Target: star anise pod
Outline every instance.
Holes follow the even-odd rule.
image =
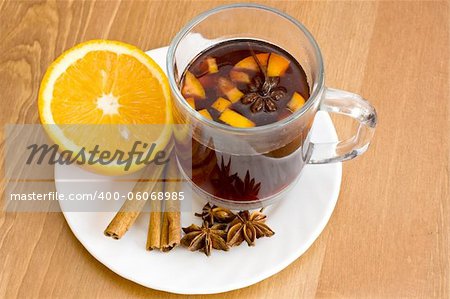
[[[264,111],[269,112],[273,112],[277,110],[276,101],[280,100],[286,93],[286,89],[283,87],[277,87],[280,81],[280,77],[268,77],[264,82],[260,77],[256,77],[248,86],[249,93],[246,94],[241,100],[242,103],[247,105],[250,104],[250,110],[254,113],[261,111],[264,107]]]
[[[226,208],[215,206],[217,205],[212,205],[212,206],[208,203],[206,203],[203,208],[201,213],[195,213],[195,216],[201,217],[204,221],[206,221],[211,225],[215,223],[215,222],[224,223],[228,223],[232,221],[236,216],[233,212]]]
[[[265,223],[266,217],[261,211],[254,211],[251,215],[249,211],[242,211],[238,213],[236,218],[229,224],[229,229],[227,235],[227,243],[230,247],[239,245],[245,240],[249,246],[255,246],[255,239],[263,237],[270,237],[274,235],[274,231],[269,228]]]
[[[241,178],[237,177],[235,182],[235,186],[236,190],[240,195],[241,197],[246,199],[247,200],[257,200],[261,185],[261,183],[260,182],[256,184],[255,183],[255,179],[253,178],[250,179],[250,174],[248,170],[247,169],[246,175],[243,182]]]
[[[211,254],[212,249],[215,249],[227,251],[229,248],[225,240],[227,234],[226,230],[227,224],[217,224],[210,226],[208,222],[204,221],[201,227],[191,223],[190,227],[182,228],[185,234],[185,235],[181,240],[181,244],[187,247],[191,251],[195,251],[199,250],[203,252],[208,256]]]
[[[234,182],[236,177],[238,173],[230,174],[231,164],[231,156],[226,166],[222,155],[220,166],[216,164],[216,174],[211,180],[212,183],[217,190],[219,190],[221,196],[226,197],[232,193],[234,189]]]

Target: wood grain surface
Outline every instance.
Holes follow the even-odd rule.
[[[449,163],[450,153],[449,52],[449,1],[384,2],[323,2],[272,1],[262,2],[287,12],[305,24],[317,39],[325,59],[327,85],[359,93],[370,100],[378,110],[379,124],[372,146],[364,156],[345,164],[339,201],[330,222],[319,238],[304,255],[278,274],[250,287],[222,294],[197,298],[308,298],[313,297],[336,298],[450,298],[450,235]],[[179,29],[196,14],[224,2],[136,1],[1,1],[0,9],[0,124],[38,123],[37,96],[40,81],[48,65],[65,50],[80,42],[96,38],[114,39],[137,45],[144,50],[167,45]],[[176,298],[181,296],[148,289],[120,277],[95,260],[74,237],[61,213],[0,213],[0,298],[53,297]],[[3,177],[4,135],[2,127],[0,147],[2,180],[0,191],[4,193],[7,183]],[[349,134],[348,125],[338,118],[337,125]],[[198,278],[202,284],[202,272]]]

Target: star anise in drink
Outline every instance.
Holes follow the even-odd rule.
[[[250,104],[250,110],[254,113],[261,111],[263,109],[267,112],[273,112],[277,110],[276,102],[280,100],[286,93],[286,88],[278,86],[280,81],[280,77],[268,77],[263,81],[258,75],[248,86],[248,90],[249,92],[242,97],[241,102],[246,105]]]
[[[250,178],[250,174],[248,170],[247,169],[246,175],[243,182],[241,178],[237,177],[236,176],[235,187],[236,191],[239,193],[242,198],[244,198],[249,201],[252,200],[257,200],[261,185],[261,183],[256,183],[254,178]]]
[[[208,222],[204,221],[201,227],[191,223],[190,227],[182,228],[185,234],[185,235],[181,240],[181,244],[187,247],[191,251],[195,251],[199,250],[203,252],[208,256],[210,255],[212,250],[215,249],[227,251],[229,248],[225,240],[227,234],[226,230],[227,226],[226,224],[215,224],[211,226]]]
[[[206,221],[211,225],[216,222],[223,223],[228,223],[232,221],[236,216],[233,212],[226,208],[215,206],[217,205],[212,205],[212,206],[208,203],[206,203],[203,208],[201,213],[195,213],[195,216],[201,217],[204,221]]]
[[[230,247],[239,245],[245,240],[249,246],[255,246],[255,240],[262,237],[270,237],[274,235],[274,231],[269,228],[265,223],[266,217],[261,211],[255,211],[251,213],[251,215],[249,211],[242,211],[238,213],[236,218],[230,223],[227,235],[227,243]]]
[[[223,197],[227,197],[233,194],[234,190],[234,182],[236,177],[238,173],[230,174],[231,164],[231,156],[226,166],[222,156],[220,167],[217,163],[216,170],[214,176],[211,181],[215,188],[219,189],[219,195]]]

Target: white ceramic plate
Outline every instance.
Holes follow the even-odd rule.
[[[277,233],[272,237],[258,239],[256,247],[249,247],[244,244],[227,252],[213,251],[210,258],[199,252],[191,252],[184,248],[176,248],[169,253],[149,252],[145,250],[148,221],[148,213],[141,214],[134,225],[121,240],[114,240],[103,235],[103,231],[115,214],[107,212],[64,212],[66,220],[74,234],[83,245],[96,259],[115,272],[123,277],[150,288],[181,294],[206,294],[224,292],[252,285],[282,270],[304,253],[316,239],[324,228],[330,217],[337,201],[341,180],[342,168],[340,163],[324,165],[306,165],[300,179],[286,198],[278,204],[269,207],[264,211],[268,216],[267,224]],[[73,166],[57,166],[55,170],[55,182],[57,191],[64,194],[90,192],[93,187],[97,190],[128,192],[133,188],[132,183],[119,185],[112,183],[111,178],[99,176]],[[316,141],[330,141],[337,140],[336,132],[328,115],[321,112],[317,115],[313,128],[312,139]],[[203,203],[195,200],[192,205],[192,211],[182,213],[182,225],[187,226],[192,223],[199,223],[199,218],[193,215],[194,211],[200,211]],[[147,52],[165,70],[166,47]],[[99,182],[94,184],[85,184],[90,181]],[[60,202],[63,211],[65,202]],[[200,276],[203,283],[197,283]]]

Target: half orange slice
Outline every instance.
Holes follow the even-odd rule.
[[[42,81],[39,93],[39,110],[40,118],[51,138],[65,150],[69,149],[76,153],[84,147],[88,151],[98,145],[101,150],[113,152],[119,151],[128,152],[136,141],[157,145],[152,151],[154,155],[168,145],[171,137],[171,126],[172,120],[170,90],[167,78],[161,68],[151,58],[138,48],[121,42],[102,40],[94,40],[80,44],[64,53],[51,64]],[[94,170],[108,174],[124,174],[124,167],[115,163],[102,165],[92,165]],[[138,170],[145,165],[134,165],[129,171]],[[145,152],[145,147],[139,149]]]

